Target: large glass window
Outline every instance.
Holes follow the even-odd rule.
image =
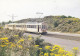
[[[42,29],[46,29],[46,26],[44,25],[42,25]]]

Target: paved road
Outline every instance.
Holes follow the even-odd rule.
[[[48,30],[48,34],[56,34],[61,35],[70,36],[74,36],[77,37],[75,36],[80,37],[80,34],[71,33],[67,33],[55,32],[49,32]]]
[[[53,37],[55,36],[51,37],[47,37],[43,36],[41,38],[45,40],[47,42],[51,43],[55,45],[59,45],[65,47],[67,49],[65,50],[70,50],[74,47],[79,47],[80,49],[80,42],[78,41],[69,40],[57,38]]]
[[[41,38],[45,40],[45,42],[49,42],[49,43],[52,43],[53,45],[59,45],[65,48],[66,50],[71,50],[73,47],[78,47],[80,49],[80,41],[76,41],[72,39],[70,40],[65,38],[72,38],[73,37],[73,38],[79,38],[80,36],[79,34],[77,35],[77,34],[63,34],[63,33],[53,33],[52,32],[47,34],[47,35],[42,35]],[[35,34],[30,34],[30,35],[32,35],[32,36],[39,36]],[[27,33],[26,34],[27,34]],[[29,34],[29,33],[28,33]]]

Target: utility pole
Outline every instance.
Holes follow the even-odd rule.
[[[12,16],[8,15],[12,18],[12,22],[13,24],[14,17],[16,17],[18,17],[13,15],[15,14],[12,14]],[[14,30],[15,25],[12,26],[13,30]],[[13,31],[12,30],[12,32],[13,32]]]
[[[15,14],[12,14],[12,16],[9,16],[12,18],[12,22],[13,24],[14,17],[18,17],[13,15]]]

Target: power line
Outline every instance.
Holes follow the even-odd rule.
[[[40,12],[35,13],[39,15],[40,15],[39,18],[44,14]]]
[[[15,14],[12,14],[12,16],[8,15],[8,16],[12,18],[12,22],[13,24],[14,17],[18,17],[13,15]]]

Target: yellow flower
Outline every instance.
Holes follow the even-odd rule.
[[[50,56],[53,56],[54,54],[55,53],[50,53]]]
[[[8,42],[11,44],[12,44],[12,42]]]
[[[54,51],[56,49],[50,49],[50,51]]]
[[[0,45],[1,47],[5,47],[7,45]]]
[[[24,40],[25,39],[20,39],[17,43],[23,42]]]
[[[44,53],[44,56],[49,56],[48,53]]]
[[[4,40],[7,42],[9,42],[9,40]]]
[[[38,48],[41,49],[43,48]]]
[[[39,56],[43,56],[43,52],[40,52]]]
[[[58,53],[62,54],[60,53],[65,53],[65,50],[60,49],[58,52]]]
[[[31,40],[33,38],[28,38],[28,40]]]
[[[10,48],[15,47],[16,47],[16,44],[12,43],[11,44]]]
[[[45,46],[45,49],[50,49],[50,46]]]
[[[39,47],[39,45],[35,45],[34,47]]]
[[[0,40],[7,40],[9,38],[5,37],[4,38],[0,38]]]
[[[66,56],[73,56],[72,52],[67,51]]]
[[[5,43],[7,45],[10,43]]]
[[[22,48],[22,45],[18,45],[19,48]]]
[[[58,45],[55,45],[54,44],[53,49],[59,49],[62,48]]]
[[[60,56],[60,54],[55,54],[55,56]]]
[[[14,37],[18,37],[20,35],[14,35]]]
[[[32,37],[32,35],[28,35],[28,37]]]
[[[73,50],[78,50],[78,47],[74,47]]]
[[[29,50],[29,48],[25,49],[28,50]]]

